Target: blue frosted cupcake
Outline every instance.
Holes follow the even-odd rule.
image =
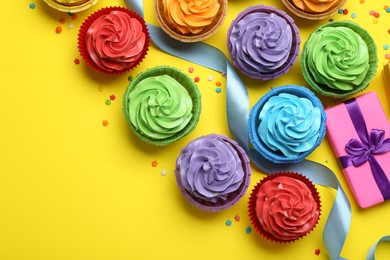
[[[273,89],[265,95],[255,104],[250,113],[249,124],[249,134],[251,142],[256,150],[265,158],[275,163],[293,163],[301,161],[311,153],[321,143],[326,131],[325,125],[326,115],[319,99],[311,91],[304,87],[293,85],[288,85],[279,87]]]

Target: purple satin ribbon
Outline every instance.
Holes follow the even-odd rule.
[[[350,166],[358,167],[368,161],[374,178],[381,193],[384,199],[385,200],[390,199],[390,183],[385,173],[378,162],[375,158],[375,155],[390,152],[390,138],[384,139],[385,132],[384,130],[372,129],[369,135],[364,118],[356,99],[354,98],[344,102],[350,117],[360,140],[352,139],[347,143],[345,149],[348,154],[340,157],[339,159],[343,168],[346,168]]]

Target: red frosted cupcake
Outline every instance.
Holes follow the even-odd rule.
[[[87,18],[83,23],[80,29],[78,37],[78,47],[81,55],[88,65],[101,72],[109,74],[118,74],[126,72],[137,66],[144,58],[148,50],[150,40],[147,27],[144,20],[136,13],[126,8],[120,7],[109,7],[98,10]]]
[[[319,221],[321,207],[319,195],[315,187],[310,180],[301,174],[287,172],[289,173],[277,173],[269,175],[261,180],[253,189],[250,197],[248,206],[250,219],[255,229],[264,237],[272,241],[279,242],[291,242],[299,239],[311,232]]]

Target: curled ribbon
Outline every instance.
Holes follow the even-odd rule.
[[[267,160],[263,157],[255,150],[249,148],[248,133],[249,98],[246,88],[241,80],[224,54],[218,49],[202,42],[188,43],[183,43],[175,40],[166,34],[159,28],[153,25],[147,24],[153,43],[162,50],[172,55],[217,71],[223,73],[227,73],[227,84],[226,105],[228,120],[228,126],[233,137],[248,154],[252,161],[259,169],[268,174],[283,171],[295,171],[303,174],[317,184],[332,188],[337,190],[337,194],[324,228],[323,237],[324,244],[331,259],[341,259],[340,254],[349,231],[351,219],[351,211],[350,204],[343,190],[334,173],[328,168],[318,163],[307,160],[294,164],[275,164]],[[142,0],[125,0],[128,7],[136,12],[143,17],[143,4]]]
[[[375,158],[375,154],[382,154],[390,151],[390,138],[384,139],[385,130],[372,129],[369,135],[368,132],[363,115],[356,100],[354,98],[344,102],[350,117],[360,140],[352,139],[347,143],[346,148],[347,155],[341,156],[339,159],[343,167],[346,168],[352,165],[358,167],[368,161],[374,178],[383,197],[386,200],[390,198],[390,183],[385,173],[378,162]]]

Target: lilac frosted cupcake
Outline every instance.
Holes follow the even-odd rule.
[[[228,50],[233,63],[241,72],[250,77],[256,79],[268,80],[278,78],[289,70],[295,63],[299,54],[300,38],[298,29],[293,20],[284,12],[273,7],[258,5],[248,8],[240,13],[230,26],[227,39]]]
[[[181,152],[176,162],[176,166],[175,173],[178,186],[185,198],[193,205],[203,210],[215,212],[226,209],[237,203],[245,193],[249,185],[251,172],[248,158],[244,150],[234,141],[222,135],[215,134],[211,134],[206,136],[202,136],[190,142]]]

